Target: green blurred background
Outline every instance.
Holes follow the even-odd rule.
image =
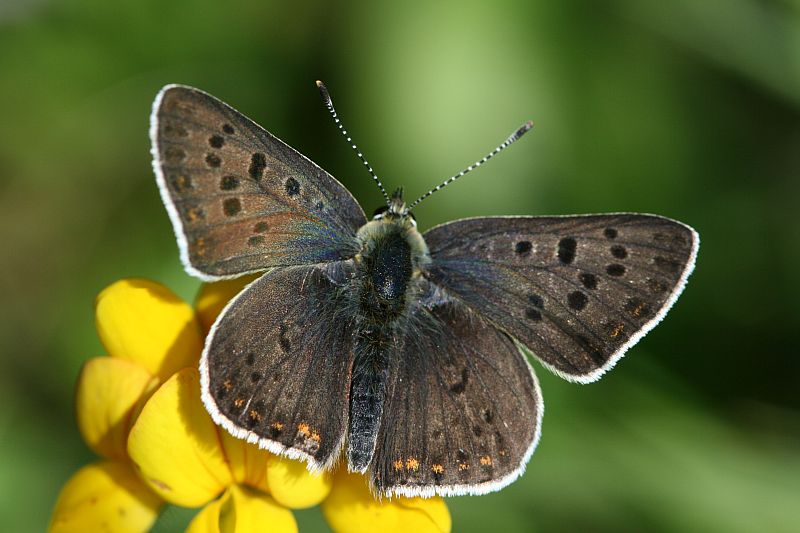
[[[142,276],[161,281],[191,300],[199,284],[182,272],[173,235],[151,172],[147,130],[151,102],[159,87],[173,81],[197,86],[231,103],[337,176],[371,213],[381,196],[324,111],[313,82],[324,79],[347,126],[388,187],[403,185],[412,198],[488,151],[524,120],[533,119],[537,128],[500,157],[423,204],[416,213],[423,228],[458,217],[497,214],[556,214],[617,211],[655,212],[692,224],[704,239],[695,273],[672,313],[600,382],[587,386],[568,384],[538,368],[547,407],[542,441],[523,478],[498,494],[449,499],[456,531],[800,531],[800,334],[798,266],[800,262],[800,15],[799,0],[556,1],[442,2],[252,2],[0,0],[0,281],[4,303],[0,309],[0,529],[13,532],[43,531],[61,484],[92,457],[77,433],[72,408],[73,386],[82,361],[103,351],[94,331],[92,301],[97,292],[119,277]],[[179,530],[191,514],[171,509],[157,526],[160,531]],[[302,529],[324,528],[318,509],[298,514]]]

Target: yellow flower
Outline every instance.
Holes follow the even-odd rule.
[[[68,480],[58,497],[49,528],[53,532],[89,531],[104,529],[112,531],[147,531],[154,522],[164,502],[140,477],[128,457],[127,446],[128,434],[147,399],[170,374],[187,365],[193,365],[202,346],[201,330],[192,308],[163,286],[146,280],[129,279],[117,282],[104,289],[97,297],[95,309],[97,332],[109,356],[92,358],[85,363],[79,376],[76,393],[76,414],[78,427],[87,445],[103,459],[81,469]]]
[[[61,490],[51,521],[50,532],[107,530],[112,531],[148,531],[165,503],[187,507],[202,507],[189,526],[191,532],[258,531],[268,524],[270,531],[297,531],[292,510],[321,504],[328,523],[337,531],[404,531],[410,528],[419,531],[450,531],[450,517],[445,503],[437,497],[429,500],[398,498],[378,502],[369,492],[363,477],[341,472],[335,475],[311,475],[303,463],[282,458],[235,438],[214,424],[201,403],[197,366],[205,334],[226,302],[254,277],[203,285],[197,299],[196,310],[159,284],[142,280],[122,280],[107,287],[96,299],[97,332],[109,355],[88,360],[82,370],[77,384],[76,407],[78,426],[87,445],[103,459],[76,472]]]

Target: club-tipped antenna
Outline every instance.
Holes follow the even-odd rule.
[[[317,80],[316,83],[322,97],[325,105],[340,131],[360,159],[379,188],[385,199],[387,206],[391,204],[390,198],[380,180],[370,165],[351,138],[348,133],[344,128],[335,110],[329,93],[326,87],[321,81]]]
[[[533,127],[533,121],[528,121],[514,131],[506,140],[485,156],[460,172],[452,176],[410,204],[406,211],[408,212],[424,200],[433,194],[486,162],[500,152],[516,141]]]

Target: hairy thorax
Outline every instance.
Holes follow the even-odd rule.
[[[387,217],[369,222],[360,229],[357,236],[362,250],[356,257],[359,305],[366,326],[387,326],[403,316],[406,312],[408,303],[417,291],[417,286],[421,277],[421,268],[431,260],[426,244],[410,218]]]

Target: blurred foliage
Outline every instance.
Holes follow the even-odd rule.
[[[93,327],[92,298],[118,277],[139,276],[160,280],[191,300],[198,284],[180,268],[174,237],[151,175],[147,132],[150,103],[160,86],[173,81],[198,86],[228,101],[329,170],[350,188],[370,213],[381,197],[319,104],[314,79],[326,80],[345,122],[389,188],[403,184],[413,197],[483,154],[521,122],[532,117],[537,128],[506,153],[418,208],[422,228],[462,216],[630,211],[660,213],[694,225],[703,238],[697,269],[674,311],[604,379],[592,386],[569,385],[538,368],[547,407],[542,441],[523,478],[498,494],[450,499],[456,531],[594,530],[796,531],[800,525],[800,359],[797,345],[800,247],[800,4],[797,0],[674,0],[442,2],[232,2],[129,0],[1,0],[0,5],[0,240],[5,251],[0,266],[0,435],[0,521],[7,532],[42,531],[61,483],[91,456],[77,433],[72,408],[73,385],[82,361],[102,352]],[[170,510],[158,530],[178,530],[189,515]],[[325,526],[314,513],[300,519],[312,529]]]

